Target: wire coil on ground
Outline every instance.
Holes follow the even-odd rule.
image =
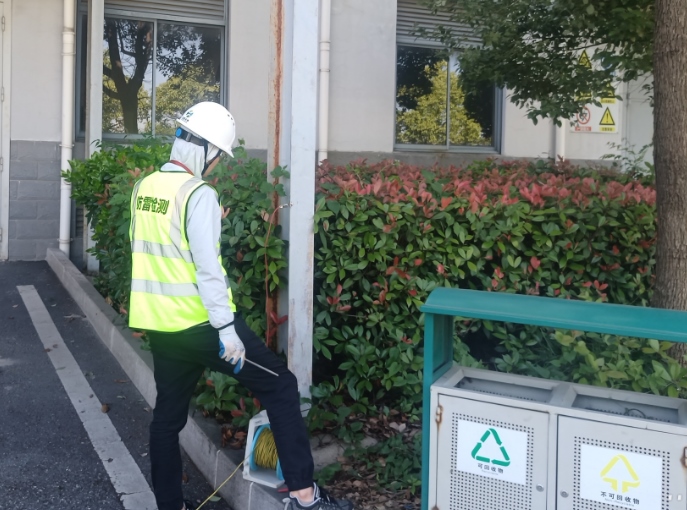
[[[259,430],[255,439],[251,457],[251,462],[258,467],[277,471],[279,461],[274,435],[269,427],[264,427]]]

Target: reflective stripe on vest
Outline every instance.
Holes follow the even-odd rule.
[[[186,211],[191,194],[205,183],[187,173],[166,172],[155,172],[137,183],[132,193],[130,234],[132,253],[132,278],[129,311],[130,328],[169,332],[180,331],[208,321],[209,317],[199,295],[196,276],[196,270],[186,234]],[[227,285],[228,305],[235,311],[228,278],[219,255],[219,260]],[[216,248],[219,254],[219,240]]]

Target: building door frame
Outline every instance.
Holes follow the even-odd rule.
[[[0,33],[2,50],[1,55],[2,60],[1,64],[0,99],[0,260],[7,260],[9,256],[9,208],[10,192],[9,188],[10,154],[10,129],[11,81],[10,77],[11,67],[11,28],[12,0],[0,0],[1,31]]]

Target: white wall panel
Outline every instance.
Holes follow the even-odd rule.
[[[269,0],[232,0],[230,4],[229,34],[230,40],[229,73],[229,107],[237,123],[237,138],[244,138],[248,149],[267,149],[268,96],[270,7]]]
[[[33,141],[59,141],[61,128],[62,50],[62,30],[63,4],[62,0],[20,0],[13,2],[12,21],[13,25],[11,46],[12,60],[11,139]]]
[[[330,150],[365,152],[370,151],[391,152],[393,147],[395,112],[396,36],[396,0],[332,0],[330,129]]]

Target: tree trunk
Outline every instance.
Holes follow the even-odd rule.
[[[672,309],[687,310],[687,0],[655,0],[654,79],[654,153],[656,175],[658,230],[656,276],[652,306]],[[681,364],[686,365],[687,344],[678,344],[670,351]]]
[[[137,94],[139,89],[136,89],[133,93],[129,90],[120,93],[124,124],[126,134],[138,134],[138,107],[139,107]],[[126,87],[131,90],[131,83]]]

